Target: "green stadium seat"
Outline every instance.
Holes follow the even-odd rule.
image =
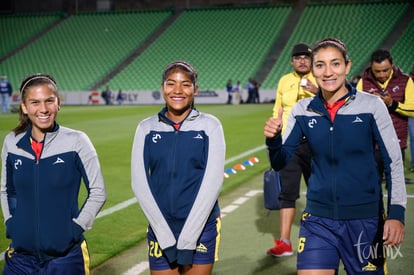
[[[413,55],[414,35],[414,19],[391,49],[391,52],[393,56],[395,64],[401,68],[402,68],[404,72],[409,73],[414,71],[414,59]]]
[[[26,75],[40,71],[47,72],[55,76],[58,81],[60,90],[73,91],[88,89],[91,85],[101,79],[104,75],[115,67],[133,50],[138,46],[166,19],[171,15],[171,11],[162,11],[158,12],[148,12],[96,14],[80,14],[69,17],[56,28],[50,31],[34,43],[0,64],[0,72],[16,71],[15,75],[10,75],[10,80],[17,84]]]
[[[44,29],[60,19],[62,14],[55,13],[57,14],[37,15],[38,14],[30,15],[19,15],[15,16],[9,15],[4,15],[0,16],[0,31],[2,35],[2,41],[0,44],[0,57],[4,56],[16,48],[24,44],[26,41],[40,32]]]
[[[255,72],[264,56],[271,45],[286,18],[291,10],[287,5],[282,7],[217,9],[189,10],[185,12],[155,41],[153,45],[149,48],[129,66],[111,80],[112,85],[125,87],[125,90],[146,90],[159,89],[161,71],[167,63],[177,59],[185,59],[194,65],[199,72],[200,78],[200,88],[205,89],[222,89],[229,78],[245,80]],[[122,75],[129,71],[141,71],[145,80],[138,79],[127,83]]]
[[[349,55],[353,63],[349,75],[351,76],[357,73],[367,65],[371,52],[375,50],[388,37],[394,26],[409,7],[408,3],[397,2],[395,3],[378,3],[358,4],[354,3],[344,4],[316,4],[307,6],[296,27],[275,65],[262,85],[262,89],[275,89],[280,78],[284,74],[291,71],[290,58],[290,52],[293,45],[300,42],[304,42],[313,45],[316,41],[330,36],[338,38],[344,41],[348,48]]]

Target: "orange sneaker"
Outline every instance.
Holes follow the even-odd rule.
[[[292,247],[292,243],[288,244],[281,240],[277,239],[273,242],[275,242],[275,246],[267,251],[267,254],[276,257],[290,256],[293,255]]]

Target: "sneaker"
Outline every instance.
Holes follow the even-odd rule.
[[[290,256],[293,255],[292,247],[292,243],[288,244],[278,239],[276,240],[275,241],[275,246],[267,251],[267,254],[276,257]]]

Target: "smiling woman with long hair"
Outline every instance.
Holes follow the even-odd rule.
[[[56,82],[51,76],[43,74],[34,74],[23,80],[20,89],[21,101],[20,106],[19,123],[13,131],[6,136],[2,149],[1,200],[1,204],[6,227],[6,236],[12,241],[6,253],[3,274],[89,274],[89,258],[87,245],[83,233],[91,228],[97,214],[106,200],[105,186],[97,154],[91,142],[85,133],[64,127],[55,122],[60,108],[60,102]],[[88,195],[80,208],[78,205],[78,197],[81,181],[85,184]]]

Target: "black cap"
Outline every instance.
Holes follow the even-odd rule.
[[[312,50],[308,45],[301,43],[294,45],[294,46],[292,50],[292,56],[302,55],[306,55],[311,56],[312,52]]]

